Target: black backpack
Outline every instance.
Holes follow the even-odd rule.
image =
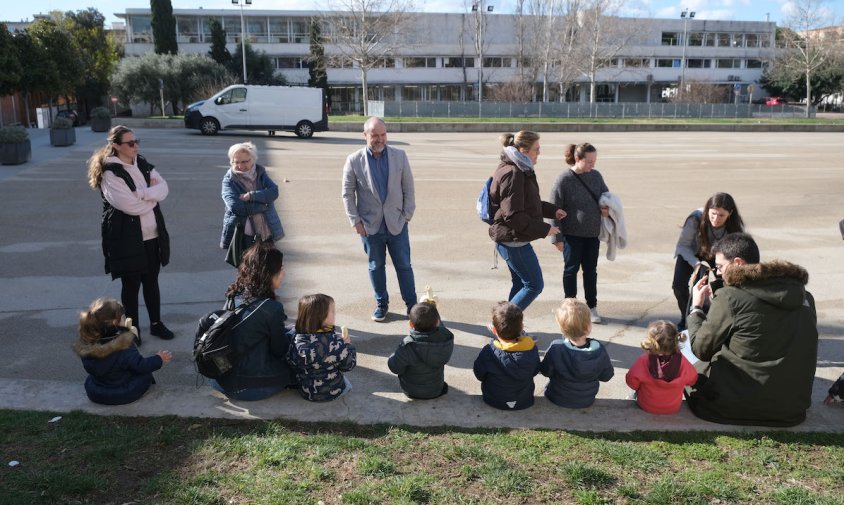
[[[237,355],[233,340],[233,331],[241,322],[247,320],[240,317],[243,311],[252,306],[254,302],[247,304],[243,304],[233,309],[224,309],[211,312],[200,319],[196,332],[193,350],[193,357],[197,371],[205,377],[214,379],[222,377],[232,369],[237,360]],[[229,301],[227,307],[233,306],[233,302]],[[253,314],[260,306],[248,314]],[[266,300],[261,301],[261,306]]]

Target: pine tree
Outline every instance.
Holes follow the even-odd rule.
[[[213,60],[227,67],[230,66],[232,60],[232,56],[226,45],[226,33],[221,24],[217,19],[212,19],[210,22],[210,26],[211,48],[208,54]]]
[[[309,77],[308,86],[322,88],[328,91],[328,82],[325,57],[325,49],[322,41],[321,30],[319,19],[313,18],[310,24],[309,36],[310,40],[310,50],[308,62],[309,70]]]
[[[178,54],[178,45],[176,35],[176,22],[173,12],[172,5],[170,0],[150,0],[151,10],[151,25],[153,33],[155,54]]]

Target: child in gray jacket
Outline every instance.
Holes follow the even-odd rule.
[[[398,375],[401,388],[407,397],[414,399],[434,399],[447,393],[448,387],[444,379],[444,367],[451,357],[454,345],[453,334],[443,326],[435,304],[427,301],[413,305],[409,313],[409,321],[410,331],[393,354],[388,359],[389,370]]]

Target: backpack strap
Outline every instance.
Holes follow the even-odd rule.
[[[600,205],[600,200],[599,198],[585,182],[580,176],[577,172],[572,171],[575,177],[584,187],[592,197],[595,200],[596,204]]]

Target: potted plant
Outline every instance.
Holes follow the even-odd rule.
[[[91,119],[91,130],[95,132],[106,132],[110,130],[111,126],[111,115],[109,111],[106,107],[99,106],[92,109],[90,113]]]
[[[29,139],[27,130],[20,126],[8,126],[6,127],[0,127],[0,164],[9,165],[21,164],[31,160],[31,143]]]
[[[72,120],[64,117],[55,117],[50,130],[50,141],[52,146],[69,146],[75,143],[76,138],[75,131]]]

